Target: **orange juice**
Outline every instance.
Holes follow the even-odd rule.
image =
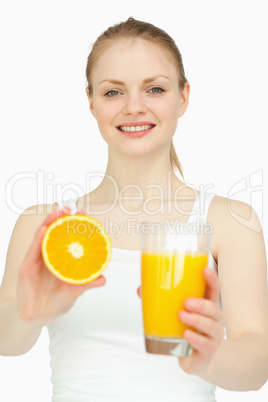
[[[181,322],[178,317],[179,311],[184,308],[184,302],[187,297],[204,297],[205,287],[205,280],[203,276],[203,270],[206,266],[208,261],[208,256],[200,254],[181,254],[172,252],[150,253],[143,252],[142,259],[141,285],[143,313],[144,329],[145,336],[160,337],[182,338],[184,330],[190,327]]]

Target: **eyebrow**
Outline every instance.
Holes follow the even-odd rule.
[[[147,78],[142,82],[146,84],[151,82],[158,78],[165,78],[169,80],[170,80],[170,78],[166,76],[162,75],[155,75],[155,76]],[[105,82],[109,82],[118,85],[125,85],[125,83],[121,81],[112,79],[106,79],[99,82],[99,85]]]

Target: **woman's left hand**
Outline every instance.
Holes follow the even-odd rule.
[[[195,329],[197,332],[193,331],[189,329],[185,330],[183,336],[193,348],[191,356],[179,357],[179,363],[182,369],[189,374],[199,375],[203,373],[208,369],[213,357],[224,337],[224,321],[223,314],[219,306],[220,284],[217,273],[210,268],[206,267],[204,270],[204,275],[206,282],[205,298],[187,298],[184,305],[186,309],[179,312],[179,319],[184,323]]]

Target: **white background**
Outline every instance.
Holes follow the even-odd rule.
[[[167,31],[175,40],[182,54],[187,77],[191,85],[190,105],[185,115],[180,119],[174,142],[184,170],[186,182],[198,188],[204,185],[220,195],[244,201],[251,204],[258,214],[262,223],[266,241],[268,228],[267,205],[267,174],[268,170],[266,138],[268,134],[267,111],[268,77],[267,42],[268,32],[266,8],[266,1],[223,1],[207,0],[166,2],[147,1],[79,1],[61,0],[31,1],[9,0],[0,4],[0,34],[1,42],[0,87],[1,117],[0,121],[1,143],[1,227],[0,280],[3,274],[7,247],[15,223],[19,215],[26,207],[40,203],[52,203],[57,199],[81,195],[91,190],[87,176],[89,172],[104,172],[106,164],[106,145],[98,132],[97,125],[89,111],[85,90],[85,68],[90,46],[101,32],[111,25],[131,17],[153,23]],[[51,391],[47,333],[45,329],[35,347],[24,356],[0,358],[0,400],[7,402],[22,400],[43,402],[51,400]],[[266,401],[268,396],[268,384],[256,392],[241,393],[217,390],[218,401]],[[98,184],[99,179],[92,182],[91,186]]]

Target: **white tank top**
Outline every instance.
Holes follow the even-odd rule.
[[[140,270],[140,264],[141,254],[140,250],[129,250],[112,248],[112,257],[109,265],[103,274],[106,279],[105,285],[101,287],[90,289],[80,296],[72,308],[64,315],[50,323],[47,327],[49,333],[53,391],[53,402],[138,402],[215,402],[215,393],[216,387],[196,376],[187,374],[180,368],[177,357],[146,353],[144,344],[141,300],[137,294],[137,288],[141,285]],[[195,222],[198,218],[206,222],[209,205],[215,194],[208,194],[200,192],[196,200],[188,222]],[[63,205],[69,205],[72,209],[72,214],[76,212],[75,200],[69,200]],[[218,268],[211,254],[209,265],[213,268]],[[60,208],[64,203],[58,202]]]

